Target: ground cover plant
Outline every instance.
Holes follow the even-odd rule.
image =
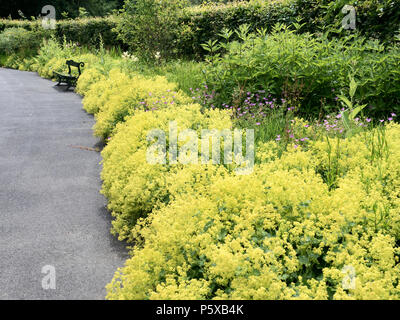
[[[66,59],[86,62],[75,91],[83,96],[83,109],[95,116],[94,134],[103,140],[105,146],[102,152],[102,192],[108,200],[108,208],[113,217],[112,233],[131,245],[131,256],[107,287],[107,299],[399,299],[400,188],[400,126],[397,121],[400,114],[400,49],[395,38],[376,40],[366,32],[331,35],[336,25],[326,32],[313,33],[294,18],[287,26],[279,24],[263,29],[257,23],[233,24],[215,31],[214,36],[193,44],[203,49],[203,60],[174,59],[182,46],[178,45],[170,50],[164,41],[186,32],[186,41],[191,38],[186,25],[177,25],[164,15],[162,20],[172,28],[168,37],[162,40],[152,19],[146,27],[143,19],[149,14],[166,14],[161,7],[149,8],[150,1],[128,2],[119,24],[136,15],[131,9],[140,4],[140,27],[132,19],[126,32],[119,31],[121,40],[131,43],[130,50],[106,47],[100,37],[94,46],[88,47],[48,34],[40,37],[39,48],[24,54],[20,47],[1,53],[2,43],[14,41],[26,32],[21,29],[7,29],[0,34],[0,62],[3,66],[38,72],[42,77],[51,78],[54,71],[63,71]],[[199,135],[204,129],[255,130],[255,155],[253,172],[238,176],[235,163],[150,163],[147,154],[155,143],[147,135],[154,127],[166,133],[166,159],[170,159],[171,121],[177,124],[177,136],[189,128]],[[219,10],[265,6],[253,3],[212,6],[179,9],[183,4],[173,0],[170,8],[175,15],[206,12],[202,18],[218,25]],[[321,1],[315,7],[308,1],[296,1],[306,12],[319,12],[323,3],[326,17],[336,14],[337,8],[333,2]],[[147,32],[154,33],[150,38],[161,46],[150,47],[149,42],[138,43],[139,36]],[[395,17],[398,11],[384,5],[382,17]],[[268,3],[268,8],[287,8],[288,2]],[[375,29],[373,35],[387,29],[386,25]],[[179,149],[186,143],[185,139],[178,139]],[[328,24],[329,19],[321,20],[318,24]]]

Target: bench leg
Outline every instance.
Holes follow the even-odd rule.
[[[71,86],[71,80],[68,80],[66,81],[67,85],[66,90],[64,91],[68,91]]]

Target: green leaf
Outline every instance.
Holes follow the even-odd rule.
[[[353,109],[350,114],[349,117],[350,120],[352,120],[356,117],[358,113],[362,111],[367,105],[368,104],[363,104],[365,105],[360,105]]]
[[[339,95],[338,98],[347,105],[348,108],[351,109],[353,108],[353,105],[348,98],[342,95]]]
[[[350,87],[349,92],[351,99],[352,100],[354,96],[357,89],[357,85],[358,86],[356,82],[353,77],[351,77],[350,82]]]

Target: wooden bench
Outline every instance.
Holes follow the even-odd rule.
[[[66,63],[68,66],[68,74],[65,74],[57,72],[53,72],[54,77],[56,77],[58,81],[57,86],[58,86],[62,83],[66,83],[67,85],[66,91],[67,90],[72,86],[76,86],[77,81],[79,77],[81,74],[81,67],[84,67],[84,62],[76,62],[72,60],[67,60]],[[76,67],[78,70],[78,75],[74,76],[73,74],[72,76],[71,66]]]

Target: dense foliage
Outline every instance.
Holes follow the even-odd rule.
[[[354,5],[356,12],[356,30],[368,38],[374,38],[386,42],[392,42],[395,36],[400,29],[400,2],[391,0],[380,1],[376,0],[341,1],[313,0],[254,1],[241,1],[220,5],[210,4],[197,7],[188,6],[179,14],[175,11],[170,18],[177,19],[172,21],[165,16],[176,8],[177,3],[182,3],[182,1],[171,0],[163,2],[164,10],[160,12],[155,6],[144,15],[140,15],[141,19],[135,22],[135,7],[142,9],[153,2],[149,0],[127,1],[126,11],[121,17],[118,28],[121,37],[134,51],[143,45],[140,41],[139,34],[148,31],[154,26],[158,26],[159,33],[154,29],[147,35],[152,38],[154,47],[162,47],[164,39],[168,39],[169,43],[169,55],[200,57],[205,53],[201,45],[210,39],[216,39],[224,28],[235,30],[241,25],[248,24],[251,32],[263,28],[269,31],[278,23],[289,25],[297,23],[301,26],[300,31],[314,33],[329,30],[333,31],[332,35],[353,33],[353,30],[340,30],[342,19],[346,16],[341,11],[344,5]],[[151,23],[155,17],[159,17],[157,23]],[[162,38],[159,34],[165,34],[166,38]],[[145,18],[145,27],[142,23]],[[151,46],[147,44],[147,50]]]
[[[283,98],[303,116],[316,117],[339,109],[338,95],[349,95],[349,76],[353,77],[359,84],[354,97],[359,103],[369,105],[365,110],[366,114],[377,116],[393,111],[400,112],[400,46],[384,47],[381,43],[360,37],[348,37],[328,39],[325,35],[321,37],[316,37],[309,34],[297,34],[286,29],[272,32],[271,34],[252,35],[247,33],[246,28],[241,28],[239,34],[241,41],[237,41],[206,46],[210,53],[207,71],[207,85],[219,94],[212,102],[219,106],[224,102],[230,105],[240,105],[246,98],[246,93],[264,90],[277,99]],[[217,56],[220,52],[225,53],[222,57]]]
[[[322,0],[295,0],[196,7],[177,12],[183,2],[170,0],[162,4],[150,0],[128,1],[124,12],[115,23],[119,38],[138,52],[105,49],[106,37],[95,40],[97,31],[83,31],[93,19],[61,21],[57,34],[39,36],[32,22],[4,22],[9,25],[0,35],[0,65],[24,70],[37,71],[42,77],[51,78],[54,71],[65,71],[65,60],[85,61],[85,67],[76,88],[83,97],[83,109],[95,116],[94,134],[104,140],[102,181],[102,193],[108,198],[108,208],[113,216],[112,233],[134,245],[130,257],[107,287],[107,299],[400,299],[400,161],[400,125],[396,123],[400,110],[400,48],[392,42],[397,25],[382,20],[379,28],[360,27],[362,35],[341,31],[332,37],[341,3]],[[200,135],[203,129],[255,130],[255,161],[253,171],[246,175],[237,175],[237,164],[208,163],[186,164],[169,162],[153,164],[148,159],[148,152],[155,144],[148,134],[154,128],[166,133],[166,150],[158,154],[170,160],[171,122],[176,122],[178,138],[187,128]],[[374,23],[380,19],[394,19],[398,12],[397,2],[366,0],[357,2],[360,22]],[[180,54],[205,56],[205,62],[181,61],[166,62],[167,58]],[[87,43],[97,44],[89,49],[76,44],[75,27]],[[371,39],[388,32],[388,44]],[[101,21],[116,21],[112,17],[94,22],[101,29]],[[297,18],[312,17],[306,26]],[[180,149],[178,158],[184,160],[189,156]],[[327,32],[311,33],[321,28],[329,28]],[[179,137],[179,149],[187,142]],[[150,39],[140,42],[140,38],[147,35]],[[367,5],[376,9],[368,13]],[[39,50],[29,48],[40,44]]]
[[[116,39],[116,34],[113,30],[116,25],[116,19],[112,16],[107,17],[98,18],[84,18],[74,19],[58,20],[56,26],[57,26],[56,30],[48,30],[46,34],[52,34],[60,41],[66,40],[74,42],[80,45],[91,46],[98,44],[101,36],[101,38],[105,46],[113,46],[122,47],[124,46],[122,42]],[[9,28],[23,28],[30,31],[37,31],[35,32],[43,31],[40,20],[31,21],[27,20],[16,20],[0,19],[0,32]]]
[[[384,135],[388,149],[379,154],[371,153],[373,145],[379,144],[376,129],[347,139],[314,141],[305,149],[290,149],[279,158],[274,152],[273,143],[258,153],[267,160],[255,168],[253,175],[239,177],[228,173],[224,168],[192,166],[180,170],[170,179],[165,179],[166,187],[173,186],[172,203],[152,211],[150,216],[133,229],[136,245],[125,267],[118,271],[112,283],[108,287],[110,299],[399,299],[399,280],[400,272],[398,263],[399,247],[399,189],[400,167],[398,162],[399,152],[400,127],[396,125],[387,127]],[[323,171],[329,170],[329,159],[333,155],[338,164],[339,180],[336,188],[330,190],[321,177]],[[118,159],[116,146],[126,144],[127,128],[123,127],[105,151],[105,164]],[[355,271],[355,287],[349,289],[343,285],[346,266]],[[131,153],[130,161],[120,161],[134,167],[140,158]],[[112,184],[117,186],[124,180]]]

